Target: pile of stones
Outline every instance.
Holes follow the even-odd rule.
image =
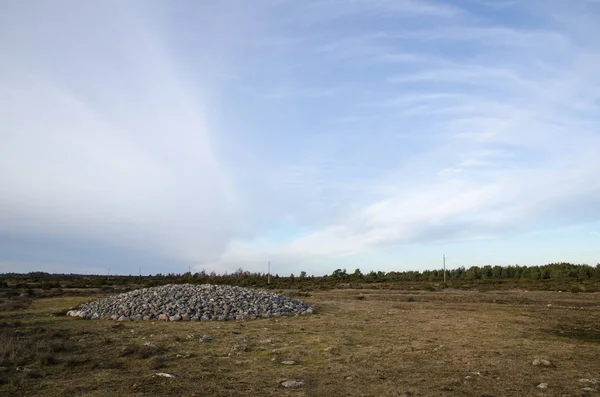
[[[238,320],[312,314],[314,309],[312,305],[287,297],[270,292],[233,286],[203,284],[205,285],[180,284],[182,285],[168,285],[131,291],[92,302],[86,303],[75,309],[67,312],[67,316],[77,317],[89,319],[109,319],[121,321],[149,320],[186,321]]]

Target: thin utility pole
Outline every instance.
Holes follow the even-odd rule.
[[[270,284],[270,260],[268,263],[268,284]]]
[[[444,279],[444,283],[446,283],[446,257],[444,253],[443,258],[443,265]]]

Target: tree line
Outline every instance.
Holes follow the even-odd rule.
[[[219,274],[202,271],[194,273],[189,272],[181,274],[174,273],[145,276],[54,274],[39,272],[24,274],[0,274],[0,287],[38,287],[43,289],[60,288],[120,288],[149,287],[167,284],[186,283],[196,283],[227,284],[252,287],[269,288],[325,289],[334,288],[400,288],[407,285],[419,288],[443,288],[447,287],[466,288],[486,286],[507,287],[524,286],[528,288],[554,289],[561,288],[565,289],[581,285],[585,291],[600,290],[600,264],[595,266],[562,262],[538,266],[493,266],[487,265],[481,266],[461,267],[446,270],[446,281],[444,285],[444,273],[442,269],[418,271],[372,271],[364,273],[358,268],[351,272],[344,269],[337,269],[330,274],[319,276],[309,275],[304,271],[286,276],[249,272],[240,268],[234,272]]]

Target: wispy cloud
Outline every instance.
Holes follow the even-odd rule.
[[[218,271],[246,268],[259,271],[270,258],[286,272],[305,270],[321,274],[359,259],[371,267],[391,267],[404,251],[466,243],[517,246],[511,237],[549,230],[564,237],[564,245],[591,253],[574,242],[589,230],[567,227],[600,220],[597,204],[600,194],[598,155],[600,115],[600,30],[589,16],[596,4],[581,2],[571,8],[560,2],[470,2],[396,1],[328,0],[303,2],[262,1],[250,7],[235,1],[213,4],[160,5],[108,3],[90,8],[80,4],[68,8],[10,4],[0,15],[0,45],[3,62],[0,66],[0,248],[2,265],[20,263],[58,268],[63,264],[128,269],[142,262],[161,272],[193,266]],[[464,262],[477,260],[464,247]],[[111,20],[110,30],[98,20]]]

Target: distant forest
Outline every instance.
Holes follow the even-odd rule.
[[[473,289],[498,289],[521,288],[548,290],[569,290],[573,292],[591,292],[600,291],[600,264],[593,266],[583,264],[553,263],[541,266],[474,266],[467,268],[462,267],[447,270],[444,284],[444,270],[370,272],[364,273],[359,269],[349,272],[345,269],[337,269],[332,274],[321,276],[308,275],[304,272],[284,276],[276,274],[270,276],[265,273],[253,273],[239,269],[232,273],[217,274],[204,272],[177,274],[158,274],[150,276],[55,274],[36,272],[25,274],[10,273],[0,275],[0,287],[20,289],[27,288],[55,289],[60,288],[99,288],[109,291],[180,283],[211,284],[224,284],[271,289],[288,289],[311,290],[341,288],[357,288],[419,289],[434,290],[448,288]]]

